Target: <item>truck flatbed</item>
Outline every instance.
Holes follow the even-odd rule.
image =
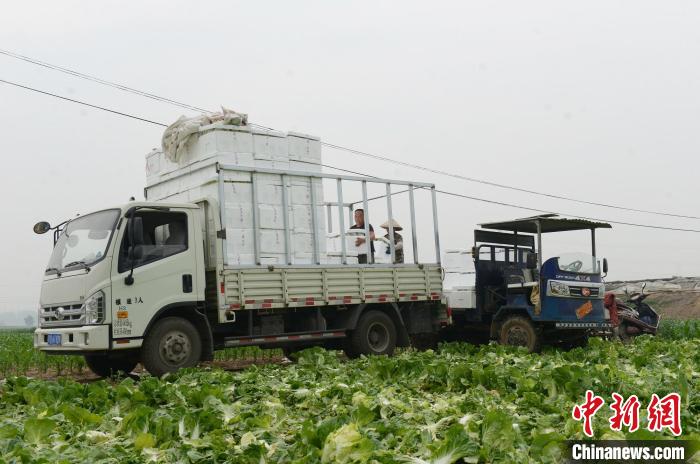
[[[358,304],[363,303],[383,303],[440,300],[442,296],[442,284],[441,269],[439,265],[404,264],[406,265],[328,266],[249,268],[224,268],[219,286],[219,309],[225,311],[233,311],[243,309],[258,309]]]

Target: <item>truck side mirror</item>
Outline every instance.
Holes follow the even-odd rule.
[[[33,230],[35,234],[43,234],[50,230],[51,228],[50,223],[48,222],[43,221],[37,223],[33,226]]]
[[[527,269],[536,269],[538,264],[538,257],[537,253],[528,253],[527,256],[526,261],[526,265]]]
[[[608,263],[607,258],[603,258],[603,271],[604,275],[607,275],[608,271]]]

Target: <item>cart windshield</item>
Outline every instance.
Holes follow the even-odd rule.
[[[560,255],[557,259],[558,267],[560,271],[587,274],[600,274],[600,267],[596,258],[590,254],[579,252],[577,253],[568,253]]]

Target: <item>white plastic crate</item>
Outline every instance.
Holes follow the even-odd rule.
[[[446,290],[462,290],[466,289],[475,285],[475,274],[470,272],[446,272],[443,282],[443,288]]]
[[[202,159],[221,154],[246,153],[252,154],[254,150],[253,143],[253,136],[249,128],[242,126],[230,126],[224,130],[223,126],[211,125],[206,129],[200,130],[198,136],[191,137],[187,146],[187,158],[191,161],[197,159]]]
[[[275,265],[286,264],[286,255],[282,254],[276,254],[272,255],[261,255],[260,260],[260,265]]]
[[[253,152],[256,160],[271,160],[275,158],[283,157],[289,160],[286,134],[279,132],[253,130]]]
[[[311,184],[308,180],[304,181],[297,177],[297,178],[292,177],[290,189],[291,193],[291,204],[298,205],[311,205]],[[323,187],[320,179],[313,179],[313,185],[315,192],[316,200],[317,204],[323,204]]]
[[[259,224],[261,228],[268,229],[284,229],[284,213],[282,205],[259,204],[257,209],[259,216]]]
[[[338,265],[342,264],[342,256],[338,255],[331,254],[327,254],[323,260],[322,259],[322,264]],[[358,260],[357,256],[346,255],[347,264],[358,264]]]
[[[321,143],[319,138],[310,135],[292,132],[288,132],[287,136],[289,159],[292,160],[301,160],[319,163],[321,162]]]
[[[473,288],[464,290],[448,291],[443,292],[446,299],[448,307],[455,308],[471,309],[476,308],[476,293]]]
[[[319,163],[312,163],[303,161],[293,160],[290,159],[289,163],[289,167],[290,171],[296,171],[316,173],[317,171],[318,173],[322,172],[322,165]]]
[[[291,226],[295,232],[304,232],[311,233],[313,229],[313,211],[311,205],[304,205],[292,204],[290,207],[290,222]],[[316,212],[317,230],[322,230],[325,235],[325,212],[323,206],[316,206]]]
[[[252,229],[254,225],[253,222],[252,204],[241,204],[227,203],[225,211],[226,226],[227,230],[231,228],[236,229]]]
[[[347,231],[345,236],[346,246],[346,253],[355,255],[362,254],[367,254],[367,243],[358,246],[355,245],[356,238],[364,236],[364,230],[354,229]],[[331,233],[326,234],[327,240],[327,249],[328,253],[333,253],[338,254],[342,253],[342,242],[340,233]]]
[[[243,204],[252,205],[252,182],[224,182],[224,192],[226,205],[233,204]]]
[[[258,204],[266,204],[283,205],[283,199],[282,186],[273,184],[263,183],[256,184],[257,200]]]
[[[300,254],[313,253],[314,245],[313,234],[309,233],[292,233],[292,253],[296,254]]]
[[[451,249],[445,251],[442,264],[444,269],[449,272],[453,271],[456,272],[465,272],[474,270],[473,260],[471,254],[471,250],[459,249]]]
[[[238,257],[246,255],[254,256],[254,242],[253,229],[227,228],[226,231],[226,253],[229,263],[238,263],[239,259]]]
[[[389,240],[383,237],[379,237],[374,241],[375,249],[375,256],[374,254],[375,263],[382,264],[391,264],[392,262],[390,251],[390,245]]]

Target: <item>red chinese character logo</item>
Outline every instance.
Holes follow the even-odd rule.
[[[661,431],[666,427],[676,436],[681,435],[682,430],[680,420],[680,405],[681,399],[679,394],[675,393],[671,393],[660,399],[657,394],[652,395],[650,403],[647,409],[649,422],[648,427],[648,431]]]
[[[581,405],[575,405],[572,412],[572,417],[576,420],[581,422],[582,418],[584,422],[583,433],[589,437],[593,437],[592,423],[592,419],[596,412],[603,406],[604,402],[602,398],[595,395],[591,390],[586,390],[586,401]]]
[[[614,400],[610,407],[614,414],[609,420],[610,428],[615,431],[620,431],[623,425],[629,427],[629,431],[633,432],[639,429],[639,412],[641,404],[637,396],[632,394],[625,402],[623,397],[616,393],[612,393],[613,400]]]

